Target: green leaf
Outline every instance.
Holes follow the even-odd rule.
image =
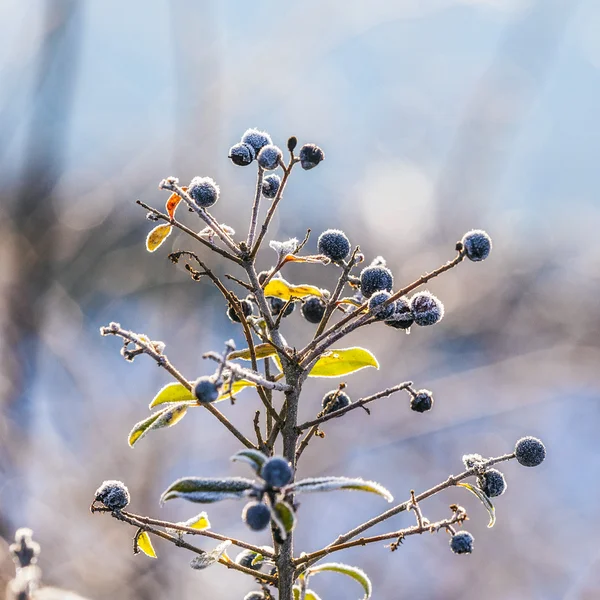
[[[393,496],[388,490],[378,483],[371,481],[366,481],[360,478],[334,477],[327,477],[322,477],[303,479],[289,486],[290,490],[298,493],[323,492],[341,490],[353,490],[369,492],[377,494],[383,497],[389,502],[393,502]]]
[[[163,224],[157,226],[150,231],[147,237],[146,242],[146,247],[149,252],[153,252],[157,250],[162,244],[170,234],[172,230],[172,226],[168,224]]]
[[[148,533],[142,530],[138,530],[134,542],[134,553],[138,553],[140,551],[152,558],[157,558],[157,556]]]
[[[229,399],[235,396],[244,389],[248,387],[256,387],[256,383],[241,379],[235,381],[230,387],[227,383],[223,385],[222,392],[217,399],[216,402],[218,402]]]
[[[263,359],[275,355],[277,351],[272,345],[267,343],[255,345],[255,353],[257,359]],[[228,357],[229,360],[240,359],[250,361],[251,359],[251,354],[249,349],[242,349],[244,350],[235,351],[229,354]]]
[[[357,347],[344,349],[332,350],[324,353],[317,361],[310,372],[308,377],[337,377],[346,375],[367,367],[374,367],[379,370],[379,364],[377,360],[371,352],[363,348]]]
[[[166,403],[173,403],[185,401],[194,401],[196,399],[192,392],[180,383],[174,382],[166,385],[156,394],[149,406],[150,410],[151,409],[158,405]]]
[[[128,442],[131,447],[151,430],[173,426],[184,417],[189,406],[188,402],[182,402],[163,409],[155,413],[146,419],[136,424],[131,431],[129,435]]]
[[[227,540],[222,542],[213,550],[194,557],[190,563],[191,568],[198,570],[202,570],[218,562],[221,558],[225,556],[226,549],[233,543],[229,540]]]
[[[257,450],[251,449],[245,449],[238,452],[232,456],[230,460],[234,462],[239,461],[245,462],[249,464],[255,470],[256,474],[260,474],[263,464],[267,461],[268,457],[263,453]]]
[[[271,279],[264,288],[264,294],[268,297],[277,297],[287,301],[291,298],[301,298],[314,295],[320,297],[323,295],[320,289],[307,284],[295,285],[291,284],[283,279]]]
[[[296,517],[292,506],[288,503],[284,501],[278,501],[271,509],[272,520],[278,528],[283,540],[287,539],[287,534],[294,530],[296,523]]]
[[[371,597],[372,591],[372,586],[370,580],[364,571],[358,568],[340,563],[326,563],[309,568],[308,572],[311,575],[325,571],[332,571],[341,573],[354,579],[361,584],[365,592],[364,600],[366,600]]]
[[[321,600],[321,599],[314,591],[310,590],[307,589],[305,593],[305,600]],[[301,594],[301,590],[300,586],[294,586],[293,589],[294,600],[299,600]]]
[[[488,525],[488,529],[494,526],[496,520],[495,513],[495,508],[488,496],[484,492],[478,488],[469,483],[463,482],[455,485],[460,486],[465,488],[474,494],[482,503],[488,512],[490,519]]]
[[[253,480],[238,477],[217,479],[193,477],[179,479],[169,486],[163,493],[160,499],[161,503],[174,498],[182,498],[192,502],[203,503],[211,503],[227,499],[237,499],[245,497],[248,491],[252,489],[254,484]]]

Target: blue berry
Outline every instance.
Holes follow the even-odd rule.
[[[251,302],[245,299],[240,301],[241,308],[244,315],[247,317],[251,315],[253,311],[253,307]],[[230,305],[227,310],[227,315],[231,321],[236,323],[240,323],[241,321],[233,307]]]
[[[505,492],[507,485],[503,473],[496,469],[491,468],[485,471],[478,479],[478,485],[483,492],[490,498],[500,496]]]
[[[398,329],[409,329],[414,322],[414,320],[408,300],[404,297],[400,297],[394,304],[394,312],[389,318],[385,320],[385,324]]]
[[[383,304],[391,298],[391,294],[386,291],[380,291],[373,294],[369,300],[368,306],[369,312],[379,320],[384,320],[390,317],[394,314],[395,310],[394,302],[385,305]]]
[[[441,301],[434,295],[427,291],[423,291],[415,294],[410,300],[410,307],[413,315],[414,321],[417,325],[424,326],[432,325],[437,323],[444,317],[444,307]]]
[[[456,554],[469,554],[473,552],[473,548],[474,540],[473,536],[467,531],[460,531],[453,535],[450,541],[450,546],[452,551]]]
[[[250,550],[245,549],[238,554],[235,559],[235,563],[241,566],[258,571],[264,563],[264,558],[262,559],[255,560],[258,555],[254,552]]]
[[[538,439],[531,436],[522,438],[516,442],[515,451],[517,461],[523,466],[532,467],[538,466],[540,464],[544,461],[546,454],[546,450],[544,444]]]
[[[269,525],[271,518],[270,510],[263,502],[249,502],[244,508],[242,514],[242,518],[249,528],[255,531],[259,531],[264,529]]]
[[[280,488],[290,483],[293,477],[293,472],[291,466],[285,458],[281,457],[271,457],[263,465],[261,471],[261,476],[267,485],[273,488]]]
[[[492,248],[492,242],[490,237],[484,230],[471,230],[464,235],[461,241],[467,257],[469,259],[476,262],[485,260],[488,256]]]
[[[233,163],[239,166],[246,166],[252,163],[256,156],[256,153],[253,147],[249,144],[240,142],[230,148],[228,157],[232,160]]]
[[[250,145],[254,150],[257,155],[264,146],[272,144],[271,136],[266,132],[262,132],[254,128],[250,128],[244,133],[242,137],[241,142]]]
[[[391,292],[393,285],[393,276],[390,270],[383,266],[369,266],[362,270],[360,277],[360,288],[361,292],[365,298],[370,298],[375,292],[384,290],[390,292]]]
[[[244,600],[265,600],[266,596],[263,592],[255,591],[254,591],[249,593],[244,597]]]
[[[302,314],[307,321],[314,324],[320,323],[325,312],[326,308],[325,302],[320,298],[316,296],[310,296],[303,302],[301,309]]]
[[[284,308],[287,303],[287,301],[277,297],[267,297],[270,304],[271,311],[274,316],[278,316]],[[295,302],[291,302],[287,307],[284,312],[283,317],[284,318],[290,315],[294,311],[296,307]]]
[[[193,391],[195,396],[200,403],[211,403],[218,399],[219,393],[219,389],[212,377],[206,376],[202,376],[195,381]]]
[[[126,507],[130,501],[130,495],[127,487],[122,482],[115,480],[107,480],[95,491],[95,500],[101,502],[108,508],[111,510],[120,510]]]
[[[329,392],[323,397],[322,402],[323,414],[326,415],[351,405],[351,399],[346,393],[338,389]]]
[[[422,389],[417,391],[415,395],[412,396],[410,404],[410,407],[413,411],[421,413],[428,411],[432,408],[434,401],[433,396],[431,391],[424,389]]]
[[[270,174],[263,179],[262,188],[262,193],[265,198],[271,199],[275,198],[279,189],[281,182],[280,177],[276,174]]]
[[[342,231],[334,229],[328,229],[319,236],[317,244],[319,252],[335,262],[338,262],[346,258],[350,252],[351,246],[347,237]]]
[[[215,204],[218,200],[220,191],[219,187],[211,177],[194,177],[190,183],[187,192],[194,202],[199,206],[203,208],[207,208]]]
[[[302,146],[299,155],[301,165],[304,170],[309,170],[317,166],[324,158],[324,154],[323,150],[314,144],[306,144]]]
[[[274,145],[269,144],[263,147],[257,155],[257,161],[262,168],[266,170],[272,170],[277,168],[283,157],[281,149]]]

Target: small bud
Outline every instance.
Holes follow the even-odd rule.
[[[317,166],[324,158],[324,154],[323,150],[314,144],[306,144],[302,146],[300,151],[299,156],[301,163],[302,169],[309,170]]]
[[[277,297],[268,297],[272,314],[274,316],[278,316],[284,308],[287,303],[287,301]],[[294,311],[296,306],[295,302],[291,302],[287,307],[284,312],[283,317],[284,318],[290,315]]]
[[[283,156],[282,151],[277,146],[269,144],[263,147],[257,155],[257,161],[262,168],[266,170],[272,170],[277,168]]]
[[[235,165],[242,166],[246,166],[252,163],[256,156],[256,153],[253,147],[249,144],[240,142],[230,148],[228,157],[230,158]]]
[[[279,190],[281,183],[280,177],[276,174],[270,174],[263,179],[262,188],[262,193],[265,198],[271,199],[275,198]]]
[[[254,128],[246,130],[242,137],[241,142],[250,145],[254,150],[257,155],[264,146],[272,144],[271,136],[266,132],[262,132]]]
[[[110,510],[120,510],[126,507],[130,501],[130,495],[128,489],[122,482],[115,480],[107,480],[95,491],[95,500],[100,502]]]
[[[194,177],[190,183],[187,190],[189,195],[198,206],[203,208],[207,208],[215,204],[218,200],[220,191],[219,187],[211,177]]]
[[[484,459],[480,454],[473,453],[475,454],[469,454],[463,455],[462,460],[463,463],[468,470],[472,468],[479,463],[483,463]]]
[[[351,405],[351,399],[346,393],[338,389],[329,392],[323,397],[322,402],[323,414],[326,415]]]
[[[148,212],[146,215],[146,219],[150,221],[155,222],[159,220],[159,217],[155,214],[151,212]]]
[[[546,450],[544,444],[538,439],[531,436],[522,438],[516,442],[515,451],[517,461],[523,466],[532,467],[538,466],[540,464],[544,461],[546,454]]]
[[[389,318],[385,320],[385,324],[397,329],[401,329],[405,330],[411,327],[414,322],[414,320],[408,300],[404,297],[400,297],[394,304],[394,312]]]
[[[500,496],[505,492],[507,485],[503,473],[496,469],[491,468],[485,471],[478,479],[478,485],[483,492],[490,498]]]
[[[297,145],[298,140],[295,136],[291,136],[288,140],[287,143],[287,147],[289,152],[293,152]]]
[[[290,483],[293,477],[293,472],[291,466],[285,458],[276,456],[267,460],[262,467],[260,475],[267,485],[272,488],[280,488],[285,486]]]
[[[386,305],[385,304],[391,297],[390,293],[386,291],[380,291],[373,294],[369,300],[368,308],[370,313],[378,320],[384,320],[391,317],[395,311],[395,306],[393,302]]]
[[[390,292],[391,292],[393,285],[393,276],[391,272],[388,268],[381,266],[370,266],[362,270],[360,276],[360,286],[361,292],[365,298],[370,298],[375,292],[384,290]]]
[[[444,307],[441,301],[434,295],[427,291],[423,291],[415,294],[410,300],[410,306],[415,323],[420,326],[428,326],[438,323],[444,317]]]
[[[424,389],[422,389],[417,391],[415,395],[412,396],[410,404],[410,407],[413,411],[421,413],[428,411],[432,408],[434,401],[433,396],[431,391]]]
[[[253,306],[251,302],[246,299],[240,301],[241,308],[244,315],[247,317],[251,315],[253,311]],[[227,315],[231,321],[236,323],[240,323],[241,321],[233,307],[230,305],[227,310]]]
[[[301,313],[308,322],[315,324],[320,323],[325,312],[326,308],[325,302],[320,298],[316,296],[310,296],[303,302],[301,309]]]
[[[328,229],[319,236],[317,244],[319,252],[329,258],[334,262],[338,262],[345,259],[348,255],[350,253],[351,247],[349,240],[343,231],[333,229]]]
[[[492,242],[490,237],[484,230],[471,230],[464,235],[461,241],[463,248],[468,259],[475,262],[484,261],[488,256],[492,248]]]
[[[473,536],[467,531],[460,531],[451,537],[450,544],[451,550],[456,554],[469,554],[473,552],[473,548],[474,540]]]
[[[193,391],[195,396],[200,403],[213,403],[219,396],[219,389],[211,376],[201,376],[193,383]]]
[[[244,508],[242,514],[242,518],[249,528],[255,531],[263,530],[269,525],[271,518],[269,508],[261,502],[249,502]]]

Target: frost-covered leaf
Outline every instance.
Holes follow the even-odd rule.
[[[296,519],[294,511],[291,505],[284,501],[278,501],[271,509],[272,520],[279,530],[281,537],[283,540],[287,539],[287,535],[293,530],[296,524]]]
[[[167,212],[173,220],[175,213],[177,207],[181,201],[181,197],[176,193],[172,193],[168,199],[166,203],[166,208]],[[183,192],[187,191],[188,187],[183,187]]]
[[[289,490],[299,493],[320,492],[324,492],[340,490],[353,490],[369,492],[377,494],[383,497],[389,502],[393,502],[393,496],[388,490],[378,483],[371,481],[367,481],[360,478],[334,477],[327,477],[322,477],[303,479],[289,486]]]
[[[379,370],[379,363],[373,354],[369,351],[363,348],[357,347],[343,349],[333,350],[323,353],[309,373],[309,377],[337,377],[353,373],[361,369],[368,367],[373,367]]]
[[[324,563],[310,568],[307,572],[311,575],[321,572],[330,571],[341,573],[352,578],[361,584],[365,592],[364,600],[366,600],[371,597],[372,591],[372,586],[370,580],[364,571],[359,568],[340,563]]]
[[[212,528],[206,512],[204,511],[185,521],[179,522],[175,524],[182,526],[194,529],[201,530],[206,530]],[[168,533],[182,535],[187,533],[178,529],[166,528]]]
[[[271,279],[264,288],[264,295],[270,297],[277,297],[287,301],[291,298],[301,298],[314,295],[320,297],[323,295],[320,289],[310,285],[305,284],[297,285],[293,285],[283,279]]]
[[[297,250],[298,246],[298,241],[295,237],[284,242],[281,242],[273,240],[269,242],[269,247],[273,249],[277,253],[278,257],[278,264],[285,257],[289,254],[293,254]]]
[[[258,474],[260,474],[263,464],[267,461],[268,457],[263,453],[257,450],[251,449],[245,449],[238,452],[231,457],[231,461],[240,461],[248,463],[254,470]]]
[[[162,244],[170,234],[172,230],[172,226],[168,224],[161,224],[152,229],[149,233],[146,240],[146,247],[149,252],[153,252],[157,250]]]
[[[174,382],[166,385],[158,392],[150,403],[149,408],[151,409],[158,405],[168,403],[174,403],[186,401],[195,401],[196,399],[192,392],[179,382]]]
[[[134,553],[142,552],[148,556],[154,558],[158,558],[152,544],[148,533],[142,530],[138,530],[136,537],[134,541]]]
[[[181,402],[158,411],[146,419],[134,425],[129,435],[128,442],[131,447],[150,431],[153,430],[173,426],[184,417],[189,406],[188,402]]]
[[[488,512],[490,520],[488,524],[488,529],[494,526],[496,520],[495,513],[495,508],[490,499],[482,490],[476,487],[469,483],[464,482],[456,484],[467,489],[475,495],[482,503]]]
[[[204,569],[218,562],[225,554],[226,550],[231,544],[231,540],[226,540],[218,545],[214,550],[194,557],[190,563],[191,568],[198,570]]]
[[[163,493],[160,500],[162,503],[174,498],[182,498],[192,502],[203,503],[211,503],[227,499],[237,499],[245,497],[248,491],[252,489],[254,484],[253,480],[239,477],[217,479],[213,478],[188,477],[179,479],[169,486]]]
[[[256,387],[256,383],[241,379],[237,380],[230,386],[226,383],[223,385],[222,390],[219,396],[215,402],[218,402],[229,399],[232,397],[234,397],[244,389],[251,387]]]
[[[255,354],[257,359],[263,359],[275,355],[277,351],[272,345],[267,343],[255,345]],[[243,349],[241,350],[232,352],[228,356],[228,360],[240,359],[250,361],[251,359],[251,354],[249,349]]]

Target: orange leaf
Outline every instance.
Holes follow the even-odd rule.
[[[181,200],[181,197],[177,193],[173,193],[169,198],[166,203],[166,209],[170,217],[174,219],[175,211]],[[182,187],[183,191],[187,191],[188,187]]]

